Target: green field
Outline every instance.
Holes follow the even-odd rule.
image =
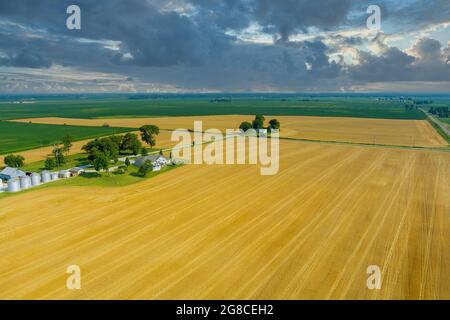
[[[50,145],[54,143],[59,142],[62,137],[68,134],[72,136],[74,141],[109,135],[116,133],[120,133],[134,130],[136,129],[124,128],[87,127],[79,126],[57,125],[34,124],[28,123],[20,123],[0,121],[0,154],[22,151]]]
[[[406,111],[401,101],[391,100],[379,101],[375,98],[347,97],[305,98],[284,98],[278,97],[259,99],[256,94],[251,98],[234,98],[230,101],[220,102],[211,101],[209,97],[154,99],[135,100],[124,97],[97,99],[76,99],[72,98],[47,100],[39,100],[31,104],[17,104],[4,102],[0,103],[0,119],[10,119],[44,117],[94,118],[121,117],[168,116],[223,115],[228,114],[240,114],[251,115],[256,114],[281,115],[327,116],[399,119],[425,119],[424,114],[418,110]]]
[[[82,166],[89,165],[89,162],[87,158],[87,154],[83,153],[77,153],[79,154],[70,155],[66,157],[65,158],[66,162],[59,167],[58,167],[53,170],[59,170],[70,169],[70,168]],[[45,159],[40,161],[29,163],[25,163],[25,165],[20,168],[24,171],[31,172],[39,172],[45,170],[46,170],[45,165]],[[1,163],[0,166],[1,168]]]

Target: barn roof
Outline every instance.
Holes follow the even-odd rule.
[[[8,167],[7,167],[0,172],[0,177],[9,178],[14,178],[27,175],[22,171],[16,168]]]

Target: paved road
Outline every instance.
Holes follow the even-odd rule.
[[[436,118],[423,109],[419,109],[422,110],[428,117],[428,118],[440,127],[446,134],[450,136],[450,131],[445,124],[441,122],[438,118]]]

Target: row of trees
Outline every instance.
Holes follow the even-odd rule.
[[[433,104],[433,100],[414,100],[413,103],[418,105],[422,105]]]
[[[144,156],[148,154],[147,148],[143,146],[137,134],[131,133],[127,133],[122,136],[113,136],[102,138],[98,138],[85,145],[82,149],[88,153],[88,159],[94,166],[97,170],[106,169],[111,161],[117,162],[119,154],[124,154],[129,153],[136,155],[140,153]],[[67,163],[67,157],[73,145],[73,139],[71,135],[66,135],[57,143],[53,145],[52,155],[47,157],[44,164],[46,169],[51,170],[61,166]],[[156,145],[156,137],[160,132],[158,127],[154,125],[145,125],[139,128],[141,139],[152,148]],[[10,167],[19,168],[25,166],[25,158],[20,155],[11,154],[4,157],[4,164]]]
[[[72,136],[68,135],[67,135],[62,138],[60,142],[55,144],[52,151],[52,156],[47,157],[45,161],[45,167],[47,170],[51,170],[57,167],[60,167],[67,162],[66,158],[68,155],[73,145],[73,143],[72,145],[73,140]]]
[[[245,132],[251,129],[259,130],[260,129],[267,129],[269,133],[272,129],[276,129],[279,130],[280,128],[280,122],[276,119],[272,119],[269,121],[269,125],[266,127],[264,127],[265,117],[262,115],[256,115],[254,121],[253,119],[252,123],[246,121],[241,123],[239,127],[241,130]]]
[[[404,106],[406,111],[410,111],[419,109],[418,108],[417,105],[411,104],[405,104]]]
[[[88,154],[88,160],[94,167],[97,171],[106,170],[111,162],[117,163],[120,154],[131,154],[136,155],[140,153],[143,155],[147,155],[148,151],[146,147],[144,147],[139,139],[137,134],[131,133],[127,133],[122,136],[113,136],[94,139],[81,148]],[[156,146],[156,137],[159,133],[159,127],[152,125],[146,125],[139,128],[141,140],[151,147]]]
[[[449,116],[449,108],[447,107],[431,107],[428,112],[432,114],[436,115],[441,118],[448,118]]]
[[[73,138],[69,135],[67,135],[62,138],[60,142],[59,142],[53,146],[52,155],[51,157],[47,157],[45,161],[45,168],[50,169],[60,166],[66,162],[66,156],[69,152],[72,146]],[[17,168],[23,167],[25,164],[25,158],[20,155],[9,154],[4,159],[4,164],[7,166]]]

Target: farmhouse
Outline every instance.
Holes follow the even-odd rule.
[[[3,180],[7,181],[10,180],[15,179],[26,176],[26,173],[16,168],[7,167],[1,171],[0,174],[0,179]]]
[[[159,168],[159,169],[163,166],[169,164],[170,160],[159,154],[155,155],[151,155],[139,157],[135,160],[134,165],[138,167],[142,166],[145,162],[149,161],[153,164],[154,168],[160,167]]]

